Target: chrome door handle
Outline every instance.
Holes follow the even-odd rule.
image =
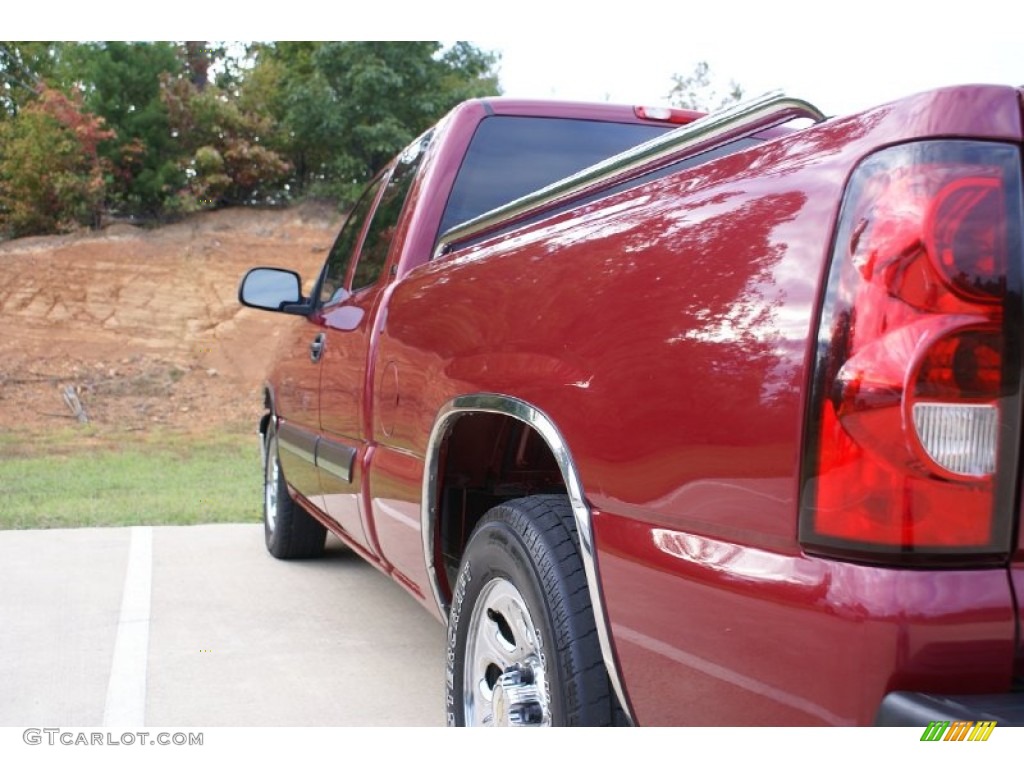
[[[326,337],[324,333],[318,333],[311,343],[310,346],[310,358],[313,363],[317,363],[321,359],[326,340]]]

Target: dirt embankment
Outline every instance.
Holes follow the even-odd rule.
[[[259,388],[277,345],[283,317],[240,307],[236,298],[239,278],[251,266],[272,265],[297,269],[308,285],[319,269],[342,219],[330,207],[306,205],[286,210],[233,209],[197,214],[182,222],[152,230],[117,224],[101,231],[51,237],[25,238],[0,244],[0,431],[35,432],[76,423],[62,393],[71,385],[91,423],[103,428],[137,430],[156,425],[192,430],[254,424],[260,412]]]

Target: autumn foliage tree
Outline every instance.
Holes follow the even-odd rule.
[[[310,196],[349,201],[368,178],[406,144],[463,99],[497,94],[496,56],[464,41],[446,45],[436,41],[284,42],[247,45],[203,42],[0,42],[0,238],[59,231],[98,221],[100,214],[153,222],[206,206],[290,201]]]
[[[169,122],[179,150],[179,164],[188,180],[178,194],[185,210],[225,203],[243,204],[274,196],[292,169],[291,163],[260,140],[274,132],[270,117],[243,110],[230,94],[204,80],[198,83],[195,78],[165,76],[161,80],[161,98],[168,111]]]
[[[39,97],[22,108],[16,120],[0,121],[0,230],[13,237],[64,231],[97,222],[106,192],[105,172],[109,171],[109,165],[99,154],[100,143],[114,138],[115,133],[105,128],[103,120],[85,110],[81,94],[75,90],[68,95],[47,86],[40,86],[37,91]]]
[[[0,42],[0,121],[16,118],[21,108],[37,99],[40,86],[45,83],[63,90],[73,82],[73,68],[66,60],[66,54],[76,47],[75,43],[37,41],[15,42]]]

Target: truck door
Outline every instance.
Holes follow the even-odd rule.
[[[357,458],[360,446],[362,404],[360,378],[365,372],[365,350],[361,347],[366,335],[367,295],[354,296],[351,290],[352,263],[359,258],[361,244],[387,178],[386,174],[370,184],[352,210],[327,259],[318,286],[318,329],[311,353],[319,364],[317,429],[318,435],[314,451],[319,496],[316,504],[338,523],[358,543],[365,546],[366,542],[357,502],[360,483]]]
[[[375,323],[390,276],[387,265],[401,214],[426,143],[425,137],[401,156],[390,173],[383,176],[377,181],[378,191],[368,190],[366,194],[376,202],[368,221],[360,228],[355,222],[351,256],[344,282],[339,285],[329,284],[325,274],[322,293],[325,302],[322,312],[324,338],[320,382],[320,439],[317,449],[317,463],[325,512],[341,524],[357,542],[377,554],[370,517],[364,515],[361,493],[365,485],[362,477],[364,464],[371,449],[371,385],[376,351]]]

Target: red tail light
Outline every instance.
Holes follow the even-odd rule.
[[[801,493],[800,540],[807,551],[872,562],[955,563],[1004,558],[1012,547],[1021,420],[1022,243],[1021,155],[1014,146],[966,141],[937,141],[904,145],[881,151],[863,162],[851,177],[838,228],[822,310],[805,435]]]

